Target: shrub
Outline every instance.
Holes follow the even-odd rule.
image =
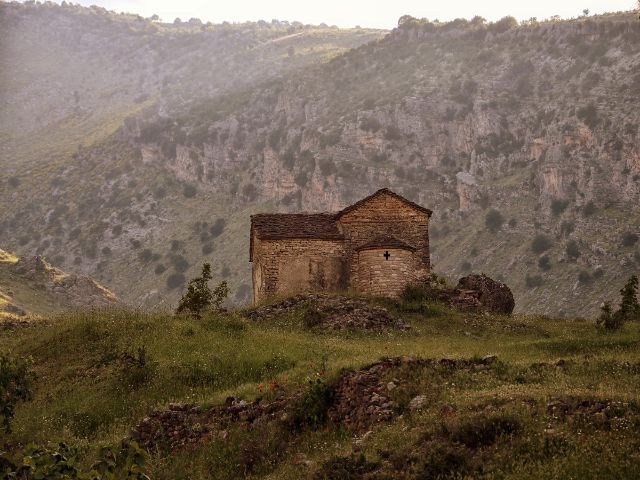
[[[584,270],[583,270],[579,272],[578,277],[578,282],[583,285],[586,285],[592,282],[592,278],[590,273]]]
[[[525,283],[528,288],[533,288],[541,286],[544,282],[543,278],[539,275],[535,275],[531,276],[532,275],[527,274],[525,279]]]
[[[596,211],[597,210],[595,205],[593,201],[588,201],[584,206],[582,210],[582,212],[583,216],[587,217],[593,215]]]
[[[146,263],[150,261],[152,259],[153,255],[153,254],[152,250],[147,248],[141,251],[138,256],[141,261]]]
[[[543,271],[547,271],[551,269],[551,265],[549,257],[546,255],[543,256],[538,259],[538,265],[539,269]]]
[[[575,240],[570,240],[566,245],[565,251],[568,258],[573,261],[580,257],[581,254],[577,243]]]
[[[184,285],[186,280],[184,274],[176,272],[168,276],[166,282],[167,288],[170,290],[180,288]]]
[[[136,389],[148,382],[155,376],[156,370],[156,363],[150,360],[144,345],[138,348],[136,355],[127,351],[122,354],[120,361],[121,366],[120,373],[120,381],[130,389]]]
[[[209,231],[212,237],[215,238],[221,235],[223,232],[226,225],[226,221],[222,218],[218,218],[210,228]]]
[[[243,187],[242,192],[245,198],[246,197],[249,201],[253,201],[257,198],[258,192],[258,191],[255,185],[251,183],[248,183]]]
[[[154,272],[156,275],[160,275],[166,271],[166,266],[162,264],[157,264],[154,270]]]
[[[176,313],[187,311],[193,316],[200,317],[202,312],[206,309],[220,310],[222,304],[227,297],[229,292],[226,281],[221,282],[212,293],[207,283],[212,279],[211,271],[211,267],[209,263],[203,263],[201,276],[190,280],[187,290],[181,299],[178,306]]]
[[[293,424],[295,428],[300,429],[307,428],[316,429],[326,423],[328,410],[333,398],[333,393],[330,387],[321,379],[309,380],[306,390],[304,394],[296,406],[295,412],[293,416]]]
[[[576,114],[578,118],[584,122],[588,126],[592,129],[597,126],[600,121],[596,107],[593,103],[589,103],[589,104],[577,110]]]
[[[185,184],[183,188],[183,195],[187,198],[192,198],[196,196],[197,190],[195,186],[190,184]]]
[[[596,322],[598,326],[600,326],[610,331],[614,331],[620,329],[623,324],[621,316],[612,314],[612,308],[610,302],[606,301],[601,305],[601,312]]]
[[[626,247],[631,247],[635,245],[638,241],[639,238],[638,235],[632,232],[625,232],[622,237],[622,245]]]
[[[465,273],[471,271],[472,267],[471,263],[467,261],[465,261],[461,264],[460,269],[461,271]]]
[[[29,445],[18,451],[12,456],[4,453],[0,454],[0,467],[4,478],[10,479],[88,479],[103,480],[112,479],[151,480],[143,471],[143,467],[149,455],[133,441],[123,440],[119,448],[105,447],[101,448],[97,460],[89,467],[89,471],[83,471],[78,458],[77,449],[70,447],[63,443],[45,446]]]
[[[214,250],[214,247],[212,243],[206,243],[208,244],[204,244],[201,249],[203,255],[207,255],[211,254]]]
[[[4,354],[0,354],[0,414],[2,417],[2,424],[6,433],[11,433],[11,424],[14,414],[16,405],[20,402],[25,402],[31,400],[32,396],[32,384],[34,377],[33,373],[29,369],[29,362],[25,360],[16,360]]]
[[[181,255],[174,255],[171,259],[172,264],[174,268],[177,272],[185,272],[189,267],[190,266],[187,260]]]
[[[534,253],[540,254],[551,248],[552,244],[551,240],[543,234],[537,234],[533,239],[531,244],[531,248]]]
[[[553,199],[551,202],[550,207],[551,211],[554,216],[558,216],[563,213],[568,205],[568,201],[567,200],[557,199]]]
[[[17,188],[21,183],[21,182],[19,178],[15,176],[11,176],[10,178],[9,176],[8,182],[9,186],[13,188]]]
[[[496,233],[501,227],[504,222],[504,218],[500,212],[496,209],[492,209],[485,215],[485,224],[488,230],[492,233]]]

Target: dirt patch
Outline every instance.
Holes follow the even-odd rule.
[[[306,294],[295,296],[273,304],[258,308],[247,313],[247,317],[255,321],[263,321],[273,319],[304,305],[308,307],[304,316],[305,325],[309,327],[330,330],[366,330],[370,331],[409,330],[409,326],[401,320],[394,317],[384,308],[377,306],[372,306],[363,301],[341,296],[334,296],[318,294]]]

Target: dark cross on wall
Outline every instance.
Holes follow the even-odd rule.
[[[391,256],[388,251],[384,251],[386,252],[382,255],[384,256],[386,260],[389,260],[390,256]]]

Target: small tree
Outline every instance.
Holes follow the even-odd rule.
[[[229,291],[226,281],[221,282],[212,293],[208,283],[212,278],[211,271],[211,267],[209,263],[203,263],[201,276],[190,280],[186,292],[181,299],[178,307],[175,313],[181,313],[186,311],[199,318],[203,310],[210,308],[215,310],[219,310],[228,295]]]
[[[637,298],[639,281],[637,275],[632,275],[624,286],[620,291],[621,297],[621,302],[619,311],[615,314],[620,314],[623,320],[623,321],[640,319],[640,305]]]
[[[597,320],[597,324],[607,330],[611,331],[618,330],[622,326],[622,322],[620,322],[620,318],[612,313],[612,309],[611,305],[609,301],[605,301],[601,307],[601,314]]]
[[[32,395],[31,390],[33,375],[29,370],[29,366],[27,361],[19,360],[15,360],[4,354],[0,354],[0,415],[2,418],[2,424],[6,433],[11,433],[11,422],[13,418],[16,405],[20,402],[25,402],[31,400]]]

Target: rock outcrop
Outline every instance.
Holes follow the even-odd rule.
[[[52,266],[42,256],[17,257],[4,251],[0,250],[0,318],[17,319],[23,319],[31,315],[40,315],[66,309],[81,308],[99,308],[115,306],[119,304],[118,298],[110,291],[89,277],[66,273]]]
[[[501,282],[494,280],[483,274],[474,274],[461,278],[458,283],[457,288],[461,292],[466,291],[470,291],[472,296],[478,300],[482,309],[494,313],[510,315],[513,311],[515,306],[514,296],[508,286]]]

